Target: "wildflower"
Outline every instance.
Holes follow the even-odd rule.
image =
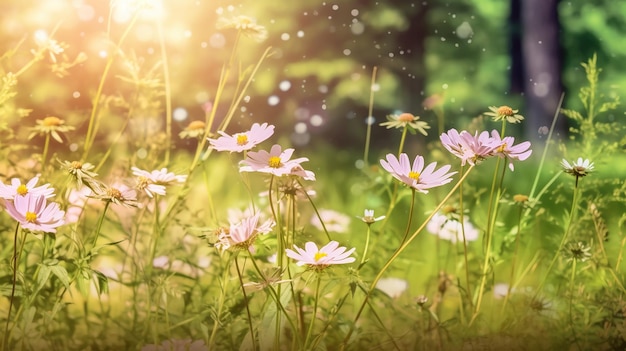
[[[222,136],[217,139],[208,139],[213,148],[218,151],[240,152],[249,150],[272,136],[274,132],[274,126],[264,123],[261,125],[254,123],[249,131],[235,134],[231,136],[221,131],[217,132]]]
[[[387,216],[384,216],[374,217],[374,210],[365,209],[363,217],[356,217],[361,219],[362,221],[368,225],[372,225],[371,224],[384,219]]]
[[[50,198],[55,196],[54,192],[54,188],[50,188],[50,184],[45,184],[41,186],[36,187],[36,185],[39,180],[39,176],[36,176],[31,179],[25,184],[22,184],[18,178],[11,178],[11,184],[7,185],[1,182],[0,183],[0,197],[8,200],[12,200],[16,197],[20,196],[24,196],[28,194],[38,195],[42,195],[46,198]]]
[[[31,133],[28,137],[29,140],[33,138],[36,135],[41,135],[48,134],[54,138],[58,143],[63,143],[63,141],[59,134],[74,130],[74,127],[65,125],[65,121],[57,117],[52,116],[44,118],[43,120],[36,120],[36,126],[31,129]]]
[[[594,163],[589,161],[587,158],[583,160],[580,156],[575,163],[573,161],[571,165],[567,160],[563,159],[561,163],[563,167],[563,171],[574,176],[578,179],[578,178],[583,177],[587,175],[593,171],[594,167]]]
[[[155,194],[162,195],[166,195],[165,186],[178,182],[178,183],[182,183],[186,181],[187,177],[186,175],[177,175],[172,172],[168,172],[167,168],[164,168],[150,172],[140,169],[136,167],[132,167],[133,175],[137,176],[137,183],[136,185],[137,189],[145,191],[148,196],[152,198]]]
[[[222,229],[218,235],[218,241],[215,245],[217,248],[223,251],[232,247],[239,249],[247,250],[253,243],[256,238],[259,234],[266,234],[270,232],[275,224],[272,220],[268,220],[259,225],[260,212],[250,217],[244,219],[237,223],[231,223],[229,229]]]
[[[453,128],[446,133],[444,133],[439,137],[444,147],[454,155],[460,158],[464,166],[466,162],[473,166],[488,157],[493,156],[495,149],[501,146],[498,140],[494,140],[487,131],[484,131],[479,134],[471,135],[468,131],[463,131],[460,133]]]
[[[61,164],[61,168],[67,172],[77,181],[78,187],[82,187],[83,184],[87,184],[89,187],[93,187],[97,183],[96,179],[97,173],[90,171],[96,167],[90,163],[83,163],[79,161],[63,161]]]
[[[314,172],[307,170],[305,170],[300,164],[297,164],[293,165],[289,174],[289,175],[297,177],[300,177],[306,180],[313,181],[317,180],[316,179]]]
[[[115,204],[120,205],[127,207],[139,207],[140,204],[137,201],[137,194],[135,190],[131,188],[124,184],[118,183],[113,186],[105,186],[101,191],[101,192],[91,196],[91,197]]]
[[[205,122],[201,121],[192,121],[184,130],[179,133],[179,137],[182,139],[199,139],[203,137],[205,133]]]
[[[495,149],[495,155],[513,160],[513,159],[521,161],[525,160],[531,155],[532,151],[530,149],[531,143],[528,141],[526,141],[513,146],[514,138],[509,136],[500,139],[500,136],[497,130],[493,130],[491,134],[494,141],[500,140],[501,145]],[[512,162],[509,163],[509,167],[513,172],[514,167]]]
[[[381,126],[385,126],[389,129],[394,128],[407,128],[413,135],[417,130],[424,136],[428,135],[426,129],[429,129],[430,127],[427,122],[419,121],[420,117],[414,115],[410,113],[402,113],[397,115],[396,114],[388,115],[387,117],[387,121],[380,124]]]
[[[587,260],[592,256],[590,252],[591,247],[582,242],[575,242],[568,244],[567,248],[565,249],[564,254],[569,262],[574,260],[578,261],[583,262]]]
[[[455,244],[458,241],[463,241],[463,234],[465,236],[465,241],[474,241],[478,239],[479,235],[479,231],[467,220],[463,220],[463,226],[461,226],[461,222],[457,220],[440,213],[436,213],[427,224],[426,229],[431,233],[438,236],[441,239],[450,241]]]
[[[428,189],[446,184],[452,181],[451,176],[458,172],[445,173],[450,169],[450,165],[443,166],[435,172],[436,162],[431,163],[424,168],[424,160],[422,156],[416,156],[411,167],[407,154],[401,153],[399,161],[394,154],[387,154],[386,160],[380,160],[382,167],[394,177],[412,188],[423,193],[428,193]]]
[[[350,223],[350,217],[339,212],[328,209],[321,209],[317,212],[319,213],[319,218],[316,214],[312,216],[311,220],[311,224],[320,230],[324,230],[325,225],[326,230],[330,232],[344,233],[348,231]]]
[[[35,231],[42,231],[52,233],[56,233],[56,228],[64,224],[64,218],[65,212],[60,209],[58,203],[47,203],[46,196],[33,193],[29,193],[22,196],[15,196],[13,201],[5,201],[6,210],[12,218],[18,221],[23,228]]]
[[[281,146],[276,144],[272,146],[270,152],[263,150],[256,152],[249,152],[246,159],[242,161],[243,166],[240,166],[240,172],[254,172],[269,173],[278,176],[288,175],[292,174],[293,168],[303,162],[308,161],[308,158],[303,157],[292,160],[290,158],[295,150],[290,148],[282,151]]]
[[[193,341],[190,339],[181,340],[177,339],[170,339],[172,340],[167,340],[158,345],[154,344],[149,344],[142,347],[141,351],[208,351],[209,349],[206,345],[203,340],[197,340]]]
[[[258,42],[262,42],[267,38],[268,34],[267,30],[262,26],[257,24],[255,19],[247,16],[240,15],[232,18],[228,18],[220,17],[218,20],[216,25],[217,29],[228,29],[230,28],[238,30],[241,34],[254,40]]]
[[[491,116],[494,121],[498,121],[505,120],[510,123],[518,123],[525,119],[523,116],[518,114],[518,110],[515,110],[508,106],[502,106],[498,107],[494,106],[490,106],[489,108],[491,112],[484,113],[484,115]]]
[[[403,292],[407,290],[408,286],[408,282],[403,279],[392,277],[382,278],[376,283],[376,288],[382,291],[386,294],[392,299],[401,296]]]
[[[305,265],[321,270],[331,265],[351,263],[355,261],[355,258],[350,256],[355,250],[355,248],[346,251],[346,247],[339,247],[339,243],[335,241],[331,241],[326,245],[319,249],[314,242],[307,242],[304,250],[294,245],[295,251],[286,248],[286,255],[291,258],[298,261],[296,265],[300,266]]]

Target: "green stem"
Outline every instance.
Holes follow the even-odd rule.
[[[252,347],[253,351],[257,351],[256,338],[254,330],[252,323],[252,319],[250,310],[249,305],[249,299],[246,292],[244,285],[242,274],[238,262],[238,258],[236,255],[234,260],[242,292],[244,299],[246,309],[248,325],[250,333],[252,343]]]
[[[368,159],[369,157],[369,152],[371,137],[371,132],[373,121],[373,115],[374,90],[373,88],[376,82],[377,66],[374,66],[372,72],[370,90],[370,95],[368,107],[368,116],[366,122],[367,126],[366,135],[365,145],[363,159],[364,165],[364,169],[368,169],[369,163]]]
[[[408,123],[403,129],[399,146],[397,157],[399,157],[403,150],[405,142],[408,129]]]
[[[318,273],[317,276],[316,288],[315,293],[313,310],[310,323],[309,326],[304,343],[305,345],[305,350],[309,344],[311,337],[315,321],[317,318],[317,313],[321,281],[321,273]]]
[[[17,242],[18,234],[20,227],[19,221],[16,225],[14,236],[13,261],[13,267],[12,286],[10,298],[10,302],[4,336],[3,341],[1,346],[3,351],[5,350],[5,344],[8,348],[10,338],[9,331],[9,327],[11,319],[11,315],[12,307],[14,303],[16,283],[17,278],[18,262],[18,255]]]
[[[378,282],[382,277],[384,273],[391,265],[395,260],[409,245],[421,232],[432,218],[441,208],[445,203],[454,193],[471,172],[474,166],[470,166],[468,170],[459,180],[456,184],[443,199],[417,230],[415,230],[411,236],[399,246],[378,273],[370,285],[369,291],[365,296],[364,300],[359,309],[348,332],[344,338],[341,347],[342,351],[347,346],[347,342],[349,341],[357,322],[361,315]]]
[[[515,236],[515,246],[513,255],[511,263],[511,269],[509,281],[509,287],[508,285],[506,296],[505,295],[502,308],[502,312],[504,312],[508,302],[512,289],[515,284],[515,273],[517,256],[519,251],[520,240],[521,228],[521,222],[523,211],[523,206],[521,205],[519,206],[518,221],[517,228]]]
[[[96,247],[96,244],[100,234],[103,221],[106,215],[106,213],[109,207],[111,202],[106,200],[104,208],[101,215],[100,216],[97,223],[96,230],[92,244],[92,249]]]
[[[332,241],[331,237],[318,210],[318,209],[313,200],[307,192],[302,183],[298,180],[298,183],[302,188],[305,195],[313,208],[314,211],[321,224],[323,229],[326,236],[329,241]]]
[[[367,231],[366,236],[366,240],[363,252],[361,259],[361,261],[359,265],[359,269],[363,266],[366,261],[366,258],[370,240],[371,232],[371,224],[368,223]]]
[[[49,148],[50,138],[50,133],[46,133],[45,138],[44,145],[42,153],[42,173],[45,169],[46,161]]]
[[[228,265],[230,262],[231,257],[229,254],[227,265],[226,263],[226,268],[223,269],[223,275],[220,283],[221,289],[217,307],[217,310],[212,330],[209,338],[207,344],[210,350],[216,350],[215,344],[215,339],[220,321],[222,310],[225,304],[225,299],[227,287],[228,280]]]
[[[408,236],[412,222],[413,213],[414,211],[415,197],[416,193],[415,188],[411,188],[412,192],[411,205],[409,211],[408,220],[404,236],[403,237],[401,243],[405,242]]]
[[[465,232],[464,219],[464,211],[463,192],[463,188],[462,183],[459,187],[459,202],[460,220],[461,230],[463,238],[464,256],[465,263],[466,285],[467,293],[469,296],[470,306],[473,302],[471,296],[470,280],[470,276],[468,258],[468,248],[466,236]],[[462,164],[460,171],[460,176],[462,176],[465,168]]]

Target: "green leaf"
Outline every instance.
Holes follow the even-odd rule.
[[[108,293],[108,277],[106,277],[103,273],[94,270],[93,272],[95,276],[96,280],[95,282],[96,284],[96,288],[99,295],[105,294]]]
[[[69,289],[70,282],[69,277],[67,270],[63,267],[59,265],[54,265],[56,266],[50,266],[50,271],[62,282],[66,289]]]

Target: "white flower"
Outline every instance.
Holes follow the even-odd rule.
[[[369,225],[373,223],[384,219],[387,216],[384,216],[374,217],[374,210],[365,209],[363,217],[358,217],[357,215],[357,218],[359,218],[364,222]]]
[[[444,240],[448,240],[454,243],[458,241],[463,241],[463,233],[461,223],[442,214],[436,213],[428,223],[426,229],[433,234]],[[479,232],[468,220],[464,220],[465,241],[473,241],[477,240],[479,236]]]
[[[390,277],[388,278],[382,278],[376,283],[376,288],[382,291],[390,297],[395,298],[399,297],[403,292],[407,290],[408,286],[408,282],[403,279]]]

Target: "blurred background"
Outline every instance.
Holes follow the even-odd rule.
[[[511,131],[530,139],[542,138],[551,122],[561,94],[565,93],[564,108],[579,109],[578,89],[586,83],[581,63],[597,53],[603,89],[622,87],[626,81],[626,46],[621,45],[626,27],[626,2],[605,0],[583,1],[531,0],[428,0],[421,1],[315,0],[281,1],[165,0],[5,0],[1,2],[0,50],[2,75],[20,70],[33,56],[32,51],[45,40],[53,39],[63,47],[56,56],[51,54],[19,77],[13,105],[33,111],[18,123],[31,126],[35,120],[52,115],[64,118],[80,131],[86,129],[93,99],[109,56],[117,54],[102,90],[116,108],[111,108],[102,130],[123,120],[131,97],[138,103],[133,113],[152,119],[158,131],[165,117],[163,64],[168,68],[175,136],[192,121],[204,119],[205,107],[213,105],[219,76],[232,51],[237,31],[216,28],[218,17],[250,16],[269,31],[267,39],[261,42],[242,37],[235,52],[232,77],[225,91],[225,99],[232,98],[239,73],[256,64],[263,52],[271,46],[271,55],[263,63],[234,117],[229,133],[239,131],[258,121],[277,124],[277,135],[286,136],[296,148],[326,143],[338,148],[363,150],[373,68],[377,66],[373,115],[376,125],[392,113],[411,112],[435,126],[437,110],[444,111],[446,128],[463,126],[492,106],[511,105],[528,119]],[[399,132],[374,127],[373,143],[383,146]],[[3,118],[10,125],[19,122],[9,108],[2,106]],[[563,117],[557,129],[562,135],[568,129]],[[130,85],[134,74],[149,81]],[[434,127],[427,140],[436,140],[439,131]],[[65,71],[58,67],[61,61],[72,63]],[[189,142],[175,138],[181,148]],[[217,117],[222,118],[226,111],[218,111]]]

